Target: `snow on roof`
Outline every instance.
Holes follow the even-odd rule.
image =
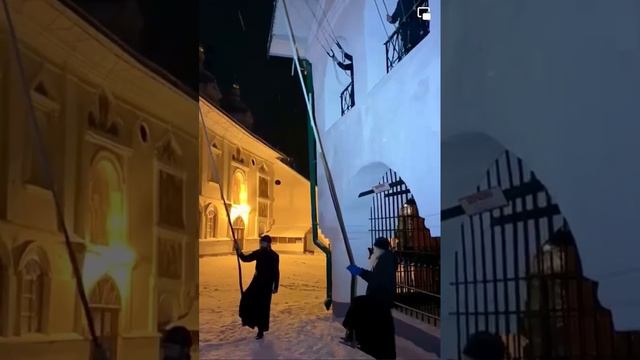
[[[310,228],[309,226],[275,226],[267,233],[272,237],[279,237],[300,238],[304,238],[306,234]]]

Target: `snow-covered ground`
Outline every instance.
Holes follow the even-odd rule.
[[[236,256],[210,257],[200,259],[200,346],[199,351],[201,359],[337,359],[371,359],[368,355],[339,343],[338,339],[344,335],[344,330],[338,321],[334,320],[330,311],[326,311],[323,304],[325,298],[324,257],[316,255],[290,255],[280,254],[281,281],[280,290],[273,298],[271,310],[271,328],[263,340],[258,341],[254,339],[255,331],[241,326],[238,314],[239,296]],[[401,338],[397,338],[397,347],[398,359],[438,359],[435,355],[427,353]],[[242,268],[245,288],[251,280],[254,270],[254,263],[243,264]]]

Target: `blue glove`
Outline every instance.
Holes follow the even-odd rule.
[[[347,268],[347,269],[353,276],[357,276],[361,274],[363,271],[363,269],[355,265],[349,265]]]

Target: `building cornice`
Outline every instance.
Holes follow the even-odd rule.
[[[137,109],[143,109],[152,116],[197,138],[198,128],[194,122],[182,120],[193,112],[196,95],[170,75],[129,48],[96,22],[67,0],[31,0],[12,5],[16,30],[22,50],[94,88],[108,88],[119,98],[127,98]],[[3,16],[0,20],[0,26],[7,27]],[[4,42],[10,41],[5,34],[0,37]],[[148,97],[151,92],[154,96]]]

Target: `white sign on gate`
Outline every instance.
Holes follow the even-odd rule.
[[[390,190],[390,185],[387,183],[381,183],[383,184],[379,184],[372,187],[372,190],[375,192],[373,193],[378,193]]]
[[[467,215],[472,215],[487,211],[506,206],[508,203],[501,188],[497,187],[478,192],[462,198],[458,201]]]

